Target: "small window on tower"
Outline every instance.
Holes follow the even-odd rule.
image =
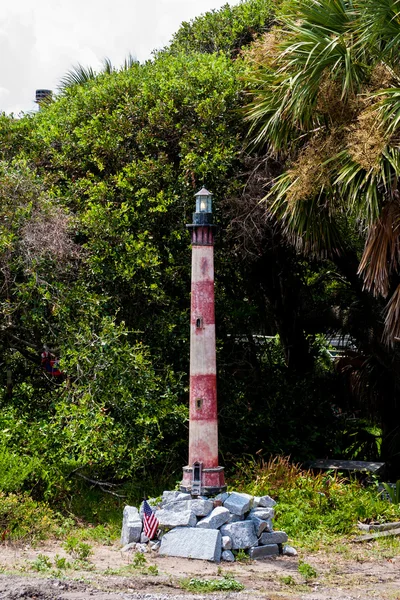
[[[203,321],[202,317],[197,317],[196,320],[196,327],[197,329],[201,329],[203,326]]]
[[[196,401],[196,407],[199,411],[202,407],[203,401],[201,398],[197,398]]]

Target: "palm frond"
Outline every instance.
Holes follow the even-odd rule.
[[[369,228],[368,234],[362,258],[360,262],[358,273],[363,276],[364,284],[366,289],[373,292],[375,296],[381,295],[385,297],[389,294],[390,280],[390,275],[399,266],[400,252],[400,202],[396,199],[384,206],[381,216],[375,224]]]
[[[366,53],[353,34],[357,14],[350,0],[312,0],[304,4],[297,2],[299,19],[285,18],[286,35],[278,45],[278,51],[275,59],[276,69],[265,68],[262,90],[258,90],[247,111],[247,119],[252,122],[251,133],[254,143],[259,143],[266,138],[272,143],[275,149],[287,147],[289,138],[321,126],[323,120],[316,109],[320,87],[329,72],[331,80],[339,83],[342,100],[360,91],[370,70]],[[262,76],[259,70],[257,76],[260,80]]]
[[[126,56],[122,66],[122,70],[128,70],[139,63],[138,59],[133,55],[130,52],[127,57]]]
[[[383,337],[384,341],[389,345],[393,345],[395,339],[400,339],[400,284],[394,292],[391,297],[385,309],[385,324],[384,328]]]
[[[85,67],[78,63],[77,65],[72,67],[72,69],[65,74],[60,80],[58,87],[62,91],[66,90],[66,89],[76,85],[81,85],[86,83],[96,78],[96,73],[92,67]]]
[[[102,73],[109,74],[113,73],[115,69],[114,68],[111,61],[112,60],[107,57],[105,57],[102,62],[103,66],[102,71]]]

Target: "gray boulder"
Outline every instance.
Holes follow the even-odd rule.
[[[128,552],[134,549],[136,545],[136,542],[132,542],[124,546],[121,550],[121,552]]]
[[[249,549],[249,554],[250,558],[256,560],[279,555],[279,548],[277,544],[270,545],[260,546],[255,546]]]
[[[142,532],[140,538],[140,542],[141,544],[145,544],[149,542],[149,538],[146,536],[144,532]]]
[[[259,519],[259,518],[253,515],[249,515],[246,520],[250,520],[253,522],[256,534],[259,537],[262,533],[264,531],[268,528],[268,524],[267,521]]]
[[[219,531],[215,529],[203,529],[188,527],[182,528],[178,527],[165,534],[161,540],[160,555],[181,557],[219,562],[221,557],[221,535]]]
[[[194,499],[190,501],[189,506],[190,510],[198,517],[205,517],[209,515],[212,511],[214,506],[212,500],[199,498],[198,499]]]
[[[283,548],[283,555],[290,556],[297,556],[297,553],[296,549],[289,545],[285,545]]]
[[[266,519],[267,528],[266,526],[265,531],[266,532],[271,533],[273,530],[273,524],[272,519]]]
[[[191,500],[172,500],[174,501],[167,502],[162,504],[162,510],[168,510],[172,511],[179,512],[190,510],[191,502]]]
[[[235,515],[231,513],[229,513],[229,519],[228,517],[227,523],[231,523],[241,521],[245,520],[244,519],[244,515]]]
[[[162,495],[162,501],[161,503],[163,507],[163,505],[173,501],[180,500],[190,500],[191,498],[191,494],[177,491],[164,491]]]
[[[125,506],[123,513],[123,519],[121,537],[121,545],[125,546],[128,544],[135,542],[139,542],[142,531],[142,522],[137,508],[130,506]]]
[[[248,495],[248,494],[233,492],[229,496],[223,503],[224,507],[228,509],[232,513],[236,515],[242,516],[251,509],[253,501],[253,496]]]
[[[276,505],[276,501],[271,498],[270,496],[266,495],[261,497],[260,497],[258,505],[259,507],[263,507],[272,508]]]
[[[160,528],[168,528],[168,529],[176,527],[195,527],[197,522],[196,516],[190,510],[178,511],[161,509],[156,512],[156,516],[159,522]]]
[[[222,536],[221,543],[222,550],[231,550],[232,548],[232,541],[230,537],[228,536]]]
[[[258,545],[258,539],[255,530],[254,525],[252,521],[242,521],[221,526],[221,532],[222,536],[229,536],[232,541],[232,549],[245,549]]]
[[[152,541],[151,540],[150,545],[151,550],[155,552],[159,550],[161,543],[160,541]]]
[[[212,511],[208,516],[200,520],[197,524],[197,528],[217,529],[226,523],[229,517],[229,511],[226,507],[219,506],[212,510]]]
[[[230,562],[234,562],[235,560],[235,558],[233,554],[230,550],[224,550],[221,557],[223,561]]]
[[[259,507],[252,509],[250,512],[250,516],[254,516],[259,518],[263,520],[273,519],[275,514],[273,508],[265,507]]]
[[[227,498],[228,498],[230,494],[226,492],[225,492],[218,494],[214,499],[215,501],[219,501],[223,503],[224,503]]]
[[[262,533],[260,537],[260,545],[280,544],[284,543],[288,541],[288,537],[286,533],[282,531],[274,531],[276,532],[268,533]]]

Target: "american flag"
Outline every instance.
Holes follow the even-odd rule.
[[[149,538],[149,540],[153,539],[157,531],[159,525],[159,521],[155,516],[150,506],[145,499],[143,503],[144,516],[143,521],[144,531],[145,535]]]

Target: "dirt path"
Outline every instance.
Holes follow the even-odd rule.
[[[26,599],[39,600],[165,600],[214,599],[221,598],[246,600],[400,600],[400,555],[389,559],[375,558],[357,547],[349,546],[348,557],[334,552],[302,555],[298,558],[282,557],[249,563],[217,564],[193,560],[165,558],[146,553],[144,564],[135,564],[135,554],[121,553],[118,546],[94,546],[94,553],[87,562],[75,562],[68,556],[59,543],[48,543],[39,548],[0,546],[0,598],[10,600]],[[190,579],[221,579],[230,576],[244,585],[244,590],[240,592],[228,592],[194,593],[184,588]],[[315,569],[317,576],[307,581],[298,571],[299,558]],[[56,563],[64,557],[69,561],[71,566],[59,568],[63,561]]]

